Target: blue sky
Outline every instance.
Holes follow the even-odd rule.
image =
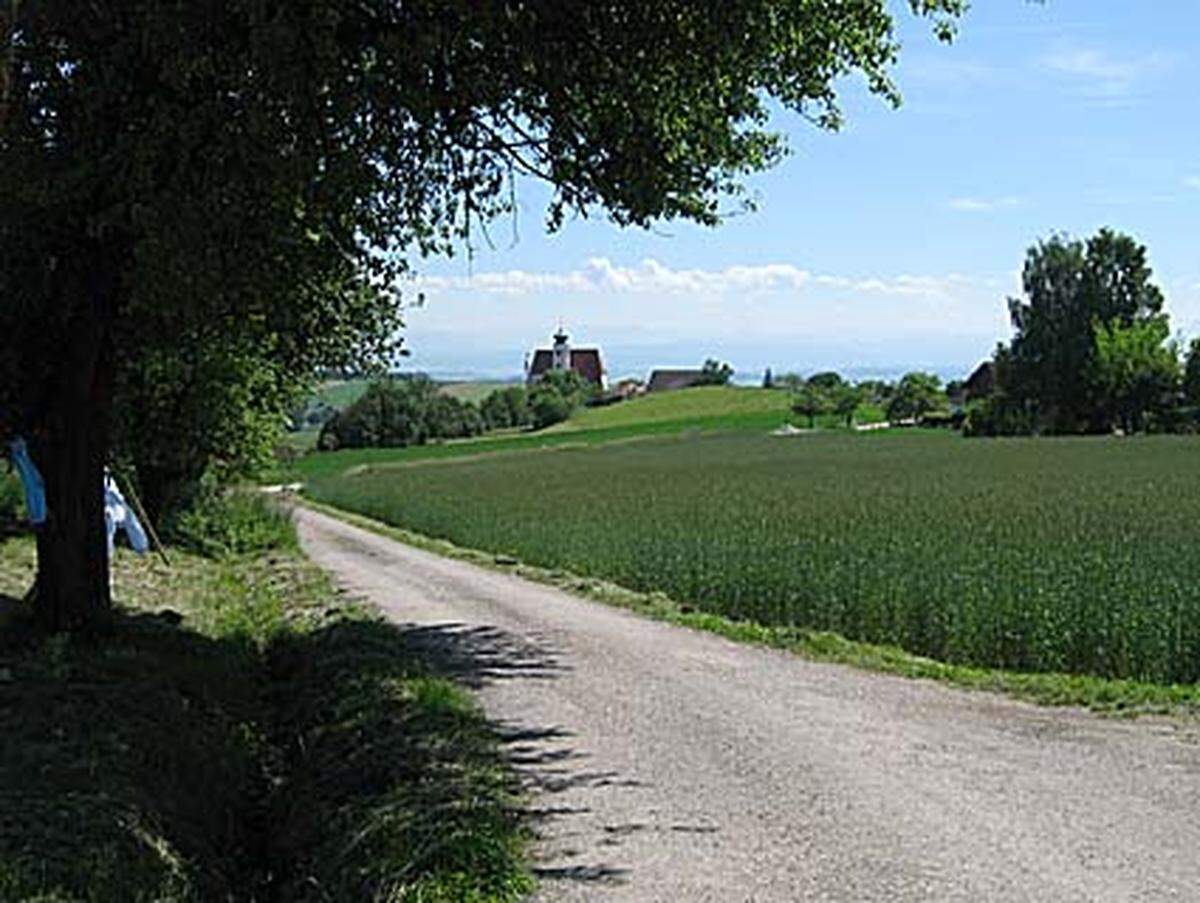
[[[1200,216],[1200,1],[977,0],[951,47],[934,41],[926,23],[900,12],[901,60],[895,74],[906,102],[896,111],[849,80],[842,93],[847,126],[829,135],[782,111],[774,125],[788,135],[792,153],[780,166],[749,181],[760,208],[713,230],[672,222],[650,231],[619,229],[602,220],[573,221],[550,237],[541,228],[547,191],[532,182],[520,186],[517,242],[510,221],[494,225],[495,249],[478,248],[470,265],[465,257],[423,262],[419,284],[428,302],[408,313],[409,366],[443,376],[516,376],[527,348],[544,342],[561,317],[575,341],[604,348],[611,376],[642,375],[654,365],[695,365],[710,355],[730,360],[743,379],[757,379],[764,367],[805,373],[832,367],[863,377],[930,368],[947,377],[962,375],[1009,335],[1003,299],[1018,290],[1018,273],[1029,245],[1057,230],[1085,237],[1104,225],[1129,232],[1147,245],[1177,333],[1200,336],[1200,261],[1196,229]]]

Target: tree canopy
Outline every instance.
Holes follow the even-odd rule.
[[[886,0],[732,0],[712,5],[680,0],[568,4],[553,0],[383,0],[283,2],[275,0],[22,1],[3,11],[0,132],[0,431],[27,434],[45,477],[52,518],[39,537],[38,605],[47,624],[64,628],[94,622],[109,605],[100,489],[102,468],[119,453],[136,463],[139,481],[162,467],[161,481],[181,480],[227,449],[198,435],[186,412],[223,424],[282,415],[292,389],[319,366],[355,366],[394,355],[400,326],[397,285],[415,255],[449,253],[496,216],[513,209],[517,177],[530,175],[554,186],[546,222],[602,211],[622,226],[680,217],[715,225],[729,205],[746,204],[743,177],[781,159],[784,141],[769,127],[768,110],[777,103],[828,129],[841,123],[835,87],[854,72],[887,101],[899,100],[888,72],[899,52]],[[910,0],[946,36],[966,0]],[[175,448],[145,454],[152,436]]]
[[[1104,389],[1095,382],[1098,324],[1127,328],[1159,316],[1164,300],[1161,290],[1152,283],[1146,248],[1128,236],[1104,229],[1086,241],[1055,235],[1029,249],[1023,271],[1024,298],[1008,300],[1014,335],[1011,346],[1000,350],[1003,393],[1016,405],[1029,408],[1038,421],[1053,432],[1066,432],[1107,428]]]

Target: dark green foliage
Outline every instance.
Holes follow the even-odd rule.
[[[846,384],[840,374],[832,371],[827,371],[814,374],[807,379],[808,383],[826,392],[831,392]]]
[[[597,389],[572,370],[551,370],[542,376],[528,393],[528,405],[531,424],[536,429],[542,429],[568,419],[575,410],[597,395]]]
[[[484,422],[476,406],[441,393],[436,383],[423,375],[374,381],[360,398],[325,424],[317,441],[320,450],[372,447],[400,447],[423,444],[431,440],[464,438],[481,434]]]
[[[1013,403],[1001,395],[993,395],[986,398],[973,401],[967,404],[963,426],[964,435],[968,437],[1028,436],[1034,435],[1037,430],[1037,422],[1035,417],[1021,406]]]
[[[814,428],[816,416],[829,412],[832,408],[832,404],[829,394],[818,385],[809,382],[805,382],[793,391],[792,402],[792,409],[795,414],[807,417],[809,428]]]
[[[771,368],[767,367],[764,372],[762,383],[762,388],[769,389],[775,388],[775,384]]]
[[[895,385],[884,380],[868,379],[858,383],[859,389],[863,392],[864,402],[885,407],[895,392]]]
[[[706,360],[702,366],[700,375],[695,384],[700,386],[709,385],[729,385],[735,372],[730,364],[710,358]]]
[[[299,544],[291,517],[276,501],[260,493],[249,491],[208,491],[200,494],[186,507],[175,513],[166,523],[166,535],[171,541],[200,554],[215,558],[280,549],[295,549]]]
[[[844,422],[847,428],[853,426],[854,416],[863,400],[863,392],[857,387],[847,383],[838,383],[831,391],[833,412],[837,414]]]
[[[1184,372],[1181,386],[1184,399],[1187,404],[1194,407],[1200,406],[1200,337],[1192,340],[1189,346],[1184,366]]]
[[[933,374],[917,372],[905,374],[896,386],[887,404],[887,416],[890,421],[918,419],[929,412],[947,405],[945,394],[941,391],[941,379]]]
[[[486,429],[490,430],[523,427],[532,424],[532,416],[529,403],[529,394],[523,386],[512,386],[496,390],[486,396],[480,404],[480,413]]]
[[[1124,330],[1160,316],[1164,300],[1161,290],[1152,283],[1146,248],[1128,236],[1104,229],[1085,242],[1055,235],[1029,249],[1023,272],[1024,298],[1008,300],[1015,335],[1010,347],[997,351],[997,388],[1011,407],[1035,415],[1040,429],[1055,433],[1095,432],[1111,430],[1117,405],[1103,381],[1097,379],[1097,330],[1100,324]]]
[[[567,420],[571,415],[574,409],[569,399],[558,392],[551,389],[542,389],[531,394],[530,403],[530,410],[533,429],[542,429]]]
[[[1175,437],[966,442],[946,433],[908,433],[870,438],[833,433],[792,441],[766,437],[728,436],[504,456],[450,465],[387,469],[312,481],[311,491],[317,499],[463,545],[667,595],[705,611],[768,623],[835,631],[851,639],[890,644],[949,662],[1186,683],[1200,680],[1200,597],[1194,577],[1198,561],[1194,539],[1200,506],[1196,475],[1197,440]]]

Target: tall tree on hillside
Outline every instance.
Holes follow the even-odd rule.
[[[1104,428],[1106,402],[1095,382],[1096,323],[1127,327],[1152,319],[1162,311],[1163,294],[1152,282],[1145,248],[1130,237],[1106,229],[1084,242],[1057,235],[1032,247],[1028,253],[1023,274],[1024,299],[1009,299],[1010,316],[1016,334],[1006,354],[1006,381],[999,387],[1014,403],[1032,408],[1038,419],[1051,431],[1064,432]]]
[[[0,118],[0,431],[27,435],[45,475],[51,518],[38,540],[37,608],[53,628],[85,626],[102,618],[109,605],[100,475],[116,449],[139,448],[138,399],[178,378],[197,388],[163,399],[156,417],[187,434],[183,411],[206,384],[248,386],[260,378],[281,389],[319,366],[350,367],[394,353],[398,325],[395,286],[411,255],[449,252],[487,220],[512,209],[515,179],[523,174],[551,183],[550,227],[572,215],[604,210],[617,224],[642,226],[675,216],[716,225],[730,199],[744,200],[741,178],[781,159],[783,139],[767,129],[768,110],[777,103],[828,129],[841,123],[834,85],[856,72],[887,101],[899,99],[888,74],[898,50],[887,0],[732,0],[714,5],[675,0],[570,4],[555,0],[308,0],[92,0],[24,0],[2,11]],[[943,36],[966,0],[908,0],[913,13],[934,17]]]
[[[697,385],[728,385],[734,374],[734,368],[728,363],[709,358],[704,362]]]

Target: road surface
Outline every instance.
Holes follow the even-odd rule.
[[[517,578],[420,551],[309,510],[296,510],[304,548],[345,588],[372,601],[409,635],[416,648],[475,689],[529,790],[539,899],[672,901],[809,900],[1200,900],[1200,743],[1195,725],[1103,719],[1078,710],[1040,708],[1006,698],[818,663],[655,622]]]

